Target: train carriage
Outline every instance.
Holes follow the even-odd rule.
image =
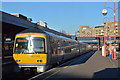
[[[37,71],[38,72],[43,72],[52,66],[53,64],[61,62],[77,56],[80,55],[87,50],[87,51],[91,50],[90,47],[88,49],[88,44],[80,43],[76,41],[66,37],[52,33],[52,32],[45,31],[38,29],[27,29],[27,30],[20,32],[22,33],[17,34],[15,38],[14,49],[13,57],[15,61],[19,66],[20,68],[25,70],[27,69],[31,69],[35,68]]]

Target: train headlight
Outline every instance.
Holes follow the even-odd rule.
[[[16,62],[20,62],[22,60],[16,60]]]
[[[42,60],[37,60],[37,62],[42,62]]]

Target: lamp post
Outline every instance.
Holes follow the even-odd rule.
[[[105,5],[103,10],[102,13],[104,16],[107,15],[107,9],[105,8],[108,8],[112,10],[113,10],[114,14],[113,13],[114,19],[114,50],[113,57],[111,58],[116,59],[116,12],[118,9],[119,8],[120,8],[119,6],[117,9],[116,6],[116,2],[114,2],[114,8],[110,7],[106,7],[106,5]]]
[[[103,24],[104,27],[104,56],[106,56],[106,52],[107,52],[106,47],[108,46],[106,44],[108,43],[109,44],[109,49],[108,49],[110,53],[109,55],[110,58],[112,58],[113,55],[112,55],[112,40],[111,40],[110,27],[111,25],[110,25],[110,18],[106,17],[103,18],[103,23],[105,23],[104,21],[105,19],[108,19],[108,23],[106,23],[106,28],[105,25]],[[105,34],[105,30],[106,30],[106,34]],[[112,16],[111,18],[113,18]],[[108,42],[106,43],[106,42]],[[109,38],[109,39],[108,38]],[[108,40],[107,39],[108,39]]]
[[[102,56],[106,57],[106,49],[107,45],[106,44],[106,37],[107,37],[105,33],[105,23],[103,23],[104,29],[104,45],[103,49]],[[107,11],[108,10],[104,9],[103,8],[102,13],[104,16],[107,15]],[[106,18],[102,19],[104,20]],[[103,22],[104,22],[105,21],[103,21]]]

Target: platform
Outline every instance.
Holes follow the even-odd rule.
[[[54,79],[61,80],[66,79],[64,80],[69,79],[74,79],[89,78],[117,78],[115,79],[120,78],[120,69],[118,67],[118,62],[117,60],[113,60],[108,57],[105,57],[101,56],[101,52],[99,51],[95,51],[97,52],[91,52],[77,58],[67,62],[67,63],[64,64],[56,68],[54,68],[50,70],[38,75],[31,78],[28,80],[34,80],[38,79],[37,80],[41,79],[45,80]]]

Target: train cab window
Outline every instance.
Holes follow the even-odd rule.
[[[28,40],[24,38],[17,38],[16,41],[15,48],[14,52],[17,53],[21,53],[25,50],[27,49],[28,44]]]
[[[45,50],[44,45],[44,39],[42,38],[34,38],[33,41],[34,51],[37,52],[44,52],[44,48]]]
[[[45,51],[45,42],[44,38],[38,37],[27,38],[29,37],[25,38],[17,38],[15,44],[15,48],[14,53],[44,53]]]

